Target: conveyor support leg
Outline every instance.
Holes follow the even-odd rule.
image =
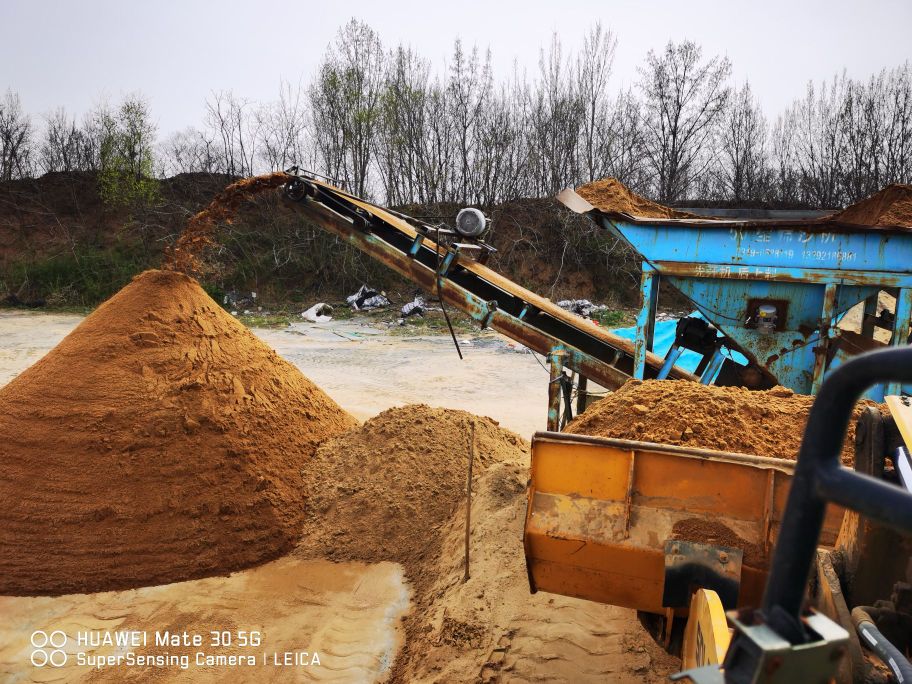
[[[659,285],[659,274],[652,266],[644,262],[642,266],[641,289],[641,307],[637,317],[637,330],[635,343],[634,366],[634,378],[643,380],[645,376],[646,354],[653,349],[655,319]]]
[[[907,344],[910,328],[910,318],[912,318],[912,288],[900,288],[897,294],[893,335],[889,345],[896,347]],[[901,383],[888,383],[885,389],[885,395],[899,395],[901,392]]]

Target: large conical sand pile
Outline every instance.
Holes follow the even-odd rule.
[[[210,299],[194,280],[176,272],[148,271],[102,305],[50,353],[0,390],[0,594],[46,594],[93,591],[160,583],[225,572],[271,558],[291,548],[299,536],[302,519],[302,487],[307,476],[307,462],[319,443],[356,425],[353,418]]]

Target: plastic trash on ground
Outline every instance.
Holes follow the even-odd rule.
[[[418,294],[413,301],[407,303],[402,307],[401,312],[403,318],[407,318],[413,315],[423,316],[426,311],[426,305],[422,297]]]
[[[331,306],[325,303],[317,303],[305,311],[300,314],[302,318],[308,321],[316,323],[324,323],[332,320],[332,316],[333,310]]]
[[[345,299],[354,310],[365,310],[389,306],[390,302],[383,292],[380,292],[366,285],[362,285],[360,289],[354,294]]]
[[[581,299],[577,300],[564,300],[557,302],[557,305],[566,310],[586,318],[589,318],[593,313],[607,309],[606,305],[597,305],[586,299]]]

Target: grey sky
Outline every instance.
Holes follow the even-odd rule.
[[[748,79],[771,117],[803,92],[808,78],[818,81],[846,68],[850,76],[861,77],[912,58],[912,0],[869,2],[779,0],[716,2],[688,0],[646,2],[577,0],[532,1],[458,0],[446,2],[288,2],[256,3],[249,0],[130,2],[126,0],[0,0],[0,91],[10,87],[19,93],[25,110],[40,114],[61,105],[79,115],[105,95],[116,100],[125,92],[140,91],[150,99],[162,135],[202,121],[205,97],[213,90],[228,89],[251,99],[274,100],[281,80],[307,80],[338,28],[353,16],[372,25],[388,48],[400,42],[410,44],[441,68],[458,36],[468,45],[491,46],[498,75],[509,74],[514,59],[533,76],[537,67],[538,51],[556,31],[567,48],[576,48],[588,27],[597,21],[616,32],[618,45],[613,82],[615,88],[632,83],[647,51],[687,37],[703,45],[704,54],[726,54],[732,61],[736,81]]]

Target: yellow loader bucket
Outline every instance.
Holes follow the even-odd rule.
[[[533,436],[531,473],[524,533],[526,563],[532,592],[539,590],[662,614],[668,557],[679,552],[678,545],[665,543],[676,540],[743,550],[743,555],[720,552],[716,563],[729,563],[728,555],[739,556],[727,567],[736,573],[737,606],[760,604],[772,547],[777,537],[794,466],[793,461],[649,443],[545,432]],[[820,543],[832,547],[840,527],[844,510],[830,505]]]

